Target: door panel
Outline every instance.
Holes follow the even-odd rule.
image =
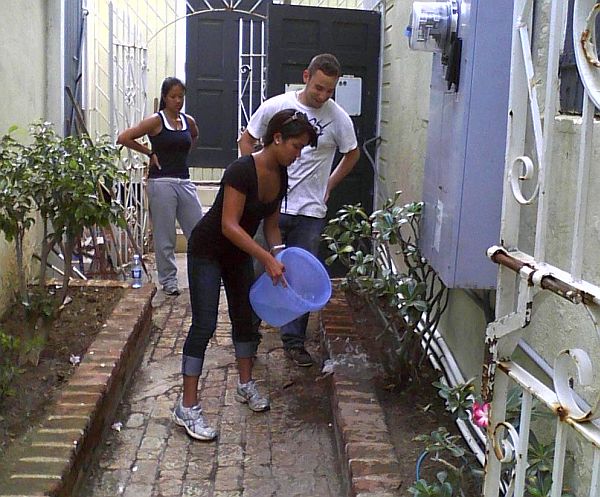
[[[219,0],[190,0],[189,5],[199,13],[187,17],[186,82],[187,90],[186,111],[196,119],[199,129],[199,138],[197,146],[190,155],[190,167],[224,168],[237,157],[239,85],[243,85],[248,77],[248,71],[240,74],[239,25],[242,18],[245,30],[249,28],[251,18],[255,23],[260,23],[266,13],[266,6],[253,0],[240,0],[234,9],[223,11],[224,3]],[[261,46],[261,29],[256,29],[252,37],[254,50]],[[260,68],[254,67],[250,75],[254,81],[260,81],[261,73]],[[242,53],[249,53],[250,38],[246,37],[243,42]],[[260,95],[255,92],[253,96],[253,106],[256,107],[260,101]],[[247,13],[254,7],[255,16]],[[248,97],[243,98],[246,106]]]
[[[196,119],[199,129],[199,139],[196,147],[190,156],[190,165],[219,167],[224,162],[229,163],[235,156],[232,150],[236,141],[235,124],[237,117],[236,97],[237,81],[237,33],[236,24],[230,19],[232,14],[221,12],[213,12],[209,14],[194,16],[188,22],[188,39],[186,63],[186,71],[188,88],[186,102],[186,111]]]

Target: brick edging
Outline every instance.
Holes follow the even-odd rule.
[[[0,484],[0,497],[16,496],[23,497],[46,495],[61,497],[75,495],[94,459],[95,453],[108,429],[130,380],[142,357],[152,326],[152,298],[157,290],[154,284],[148,284],[137,290],[128,288],[81,361],[78,367],[53,403],[43,422],[18,443],[6,452],[3,459],[10,462],[10,468],[4,468],[3,473],[6,477]],[[87,282],[87,286],[93,286],[93,282]]]
[[[378,401],[374,385],[368,375],[356,374],[349,369],[334,367],[334,372],[330,377],[332,407],[338,454],[342,467],[345,492],[348,497],[398,497],[402,482],[399,476],[399,465],[385,420],[383,410]],[[361,335],[355,327],[350,309],[341,290],[335,290],[333,297],[321,313],[321,338],[328,357],[334,362],[343,363],[348,354],[347,347],[350,340],[354,355],[366,354],[366,348],[361,345]]]

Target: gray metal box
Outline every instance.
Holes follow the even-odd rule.
[[[434,53],[430,100],[430,114],[423,194],[425,204],[422,225],[421,250],[449,288],[495,288],[497,268],[486,256],[486,250],[499,241],[507,119],[513,2],[509,0],[462,0],[459,10],[458,35],[462,40],[460,79],[458,91],[448,90],[440,55]]]

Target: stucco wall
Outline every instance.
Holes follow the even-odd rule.
[[[2,21],[0,25],[0,86],[3,90],[2,109],[0,113],[0,134],[5,134],[10,126],[17,125],[22,128],[18,134],[21,138],[25,136],[28,123],[46,116],[47,64],[45,57],[47,48],[46,29],[46,8],[50,9],[52,3],[45,0],[23,0],[19,2],[2,2]],[[0,233],[0,313],[4,310],[16,287],[16,264],[13,244],[8,244]],[[26,261],[30,260],[35,238],[33,232],[27,239],[25,245]],[[27,53],[27,60],[24,64],[23,55]]]
[[[409,50],[404,31],[408,23],[412,2],[407,0],[391,0],[384,3],[383,29],[383,54],[380,133],[381,137],[378,160],[378,175],[379,175],[377,204],[398,190],[404,191],[403,201],[407,202],[421,199],[429,107],[429,92],[432,54]]]

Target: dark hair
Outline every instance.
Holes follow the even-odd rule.
[[[341,74],[341,67],[339,62],[335,56],[331,54],[325,53],[324,54],[320,54],[313,57],[309,64],[307,69],[309,74],[312,77],[319,69],[326,75],[332,77],[339,77]]]
[[[278,112],[270,119],[265,133],[263,137],[263,145],[267,146],[274,142],[274,133],[281,133],[282,139],[286,140],[293,137],[297,137],[307,133],[309,140],[308,144],[315,148],[317,141],[317,134],[315,129],[308,119],[307,115],[294,109],[286,109]]]
[[[176,86],[180,86],[185,92],[186,90],[185,84],[179,79],[174,77],[167,77],[163,82],[161,86],[161,94],[159,106],[159,110],[163,110],[166,106],[164,98],[169,92],[172,88]]]

